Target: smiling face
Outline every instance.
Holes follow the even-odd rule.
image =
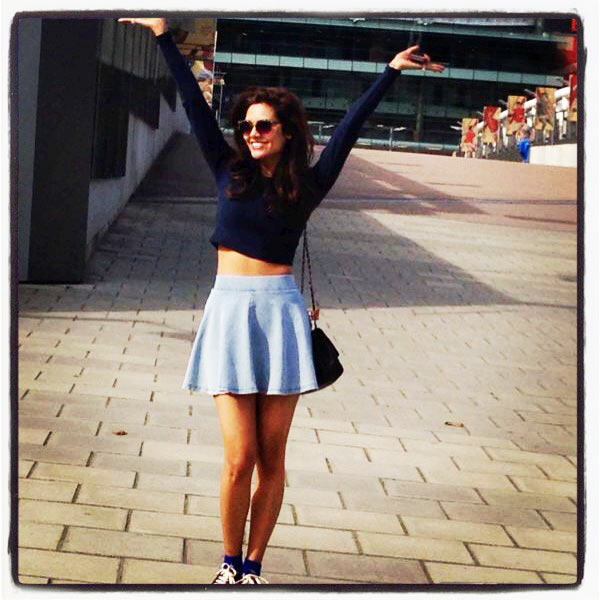
[[[287,139],[283,132],[282,126],[277,117],[275,110],[270,105],[263,103],[257,103],[250,106],[247,110],[245,119],[255,124],[261,120],[269,120],[274,123],[270,131],[266,133],[259,133],[255,127],[249,132],[243,135],[245,141],[253,159],[260,161],[263,169],[271,173],[278,162]]]

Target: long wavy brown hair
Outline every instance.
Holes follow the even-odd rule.
[[[244,120],[248,109],[253,104],[264,103],[272,107],[282,127],[283,134],[288,138],[282,150],[280,158],[272,177],[272,193],[267,194],[268,210],[288,213],[303,214],[308,211],[309,199],[312,192],[311,179],[307,177],[311,160],[313,155],[314,140],[308,125],[304,108],[298,97],[287,89],[282,87],[272,87],[254,86],[241,93],[236,99],[230,117],[237,152],[230,165],[231,183],[227,190],[229,197],[241,200],[245,195],[254,190],[261,180],[258,161],[253,160],[243,136],[238,127],[239,121]]]

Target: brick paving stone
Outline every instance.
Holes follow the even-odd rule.
[[[49,430],[37,429],[22,428],[18,428],[18,444],[43,444],[50,432]]]
[[[18,578],[19,583],[23,584],[36,585],[46,585],[49,581],[49,577],[43,577],[27,576],[19,575]]]
[[[518,449],[516,445],[511,440],[481,436],[463,435],[441,432],[436,432],[435,435],[440,441],[449,443],[471,445],[477,446],[496,447],[514,449]]]
[[[350,460],[339,458],[327,460],[334,474],[347,474],[358,475],[368,477],[380,477],[410,481],[422,481],[422,477],[417,470],[420,462],[416,459],[411,457],[408,462],[416,464],[390,464],[384,461],[374,461],[357,464]],[[368,452],[371,459],[375,451],[369,449]],[[448,466],[452,467],[451,462]]]
[[[220,520],[215,517],[192,515],[185,515],[169,513],[163,513],[157,518],[158,513],[138,510],[133,510],[129,526],[129,531],[141,533],[145,533],[179,537],[202,539],[218,541],[222,540]]]
[[[84,419],[102,421],[108,420],[120,422],[124,424],[131,423],[143,424],[145,420],[147,411],[145,408],[135,409],[120,409],[104,408],[100,409],[81,405],[69,405],[64,408],[62,415],[67,418]]]
[[[560,531],[573,532],[577,531],[577,517],[576,513],[568,512],[557,512],[546,510],[542,510],[541,513],[546,520],[551,524],[552,528]]]
[[[501,584],[505,583],[516,584],[539,584],[544,582],[539,575],[534,572],[521,570],[500,568],[448,564],[440,562],[425,562],[425,566],[434,584]]]
[[[455,457],[454,462],[461,471],[487,473],[497,473],[507,475],[521,475],[535,477],[539,477],[543,474],[538,467],[534,465],[523,463],[515,463],[486,459],[466,457]]]
[[[473,564],[473,560],[464,545],[456,541],[442,540],[430,538],[419,538],[407,536],[402,537],[380,533],[358,532],[357,537],[364,554],[423,560],[443,560],[466,564]]]
[[[499,474],[448,470],[434,469],[427,467],[422,467],[421,472],[427,482],[449,485],[465,486],[475,488],[489,488],[496,489],[515,490],[507,476]]]
[[[577,486],[576,482],[549,480],[538,478],[516,476],[512,478],[519,490],[526,492],[537,493],[577,498]]]
[[[18,479],[18,497],[26,499],[55,501],[64,502],[71,502],[78,484],[73,482],[27,479]]]
[[[113,435],[109,438],[107,437],[89,436],[78,434],[72,434],[65,432],[54,432],[47,443],[48,447],[82,447],[94,451],[104,451],[119,454],[126,454],[138,456],[141,446],[141,440],[124,436]]]
[[[116,583],[119,562],[117,558],[100,557],[81,554],[32,549],[19,549],[19,568],[20,574],[25,575],[79,580],[91,583]]]
[[[31,471],[35,461],[19,459],[18,462],[18,477],[23,478],[27,477]]]
[[[448,469],[451,471],[458,472],[454,464],[448,455],[443,454],[397,451],[386,450],[373,448],[366,449],[373,464],[377,464],[386,465],[390,467],[396,466],[429,467],[433,468]]]
[[[356,544],[350,531],[344,531],[333,529],[314,527],[309,527],[298,525],[286,525],[282,524],[276,526],[273,533],[269,545],[292,548],[332,551],[338,551],[350,553],[357,553],[358,551]]]
[[[187,460],[202,460],[208,462],[218,462],[222,461],[223,451],[222,447],[203,444],[204,445],[179,444],[151,440],[145,441],[142,453],[143,458],[160,458],[169,457],[170,459]]]
[[[289,504],[301,506],[314,506],[338,508],[342,507],[339,495],[334,491],[328,490],[312,489],[308,487],[303,488],[299,487],[290,487],[286,486],[284,489],[284,502]]]
[[[193,478],[197,478],[207,480],[213,479],[217,481],[220,477],[223,469],[222,463],[214,462],[210,462],[190,461],[190,476]]]
[[[179,493],[217,496],[219,493],[219,478],[203,478],[162,475],[151,473],[139,473],[137,480],[137,489],[144,490],[150,490],[165,491],[171,493]]]
[[[483,450],[478,447],[442,442],[432,443],[419,440],[403,440],[403,445],[406,449],[408,453],[418,453],[438,455],[445,455],[455,457],[462,457],[486,459],[487,457]]]
[[[292,488],[296,487],[313,488],[319,490],[360,491],[362,492],[385,493],[378,477],[374,476],[359,476],[325,473],[318,473],[307,471],[294,470],[288,469],[286,473],[287,484]]]
[[[107,556],[142,558],[166,561],[181,562],[183,553],[183,539],[174,537],[140,534],[129,532],[103,530],[90,528],[70,527],[62,547],[62,551]]]
[[[326,444],[338,444],[342,446],[369,447],[374,448],[397,449],[402,449],[398,438],[361,434],[350,434],[338,432],[321,430],[317,430],[320,442]]]
[[[412,560],[361,555],[351,556],[345,554],[308,551],[307,555],[308,567],[311,574],[317,577],[331,577],[346,580],[362,581],[366,583],[416,584],[424,584],[428,581],[419,562]]]
[[[550,454],[538,452],[531,452],[501,448],[488,448],[488,453],[493,459],[502,461],[517,462],[523,462],[533,464],[538,464],[542,466],[545,464],[561,466],[565,464],[565,458],[554,454]]]
[[[177,563],[126,558],[123,562],[123,569],[121,582],[125,584],[206,584],[211,582],[216,572],[217,568],[200,565],[194,565]]]
[[[434,518],[445,518],[438,502],[414,498],[388,497],[384,495],[367,493],[353,492],[341,492],[345,508],[352,510],[359,510],[373,512],[378,512],[402,515],[420,516]]]
[[[387,492],[390,496],[420,498],[431,500],[445,500],[461,502],[467,502],[482,503],[482,500],[475,490],[464,487],[429,483],[400,481],[391,479],[382,479]]]
[[[507,530],[519,546],[525,548],[565,551],[577,552],[577,536],[576,532],[572,532],[552,531],[521,527],[507,526]]]
[[[430,441],[435,441],[436,439],[432,432],[422,430],[397,427],[358,423],[356,427],[359,434],[366,434],[380,436],[387,436],[398,437],[402,439],[420,439]]]
[[[63,525],[55,525],[40,523],[36,523],[20,520],[18,525],[19,547],[34,548],[52,550],[56,550],[64,529]]]
[[[20,427],[24,427],[34,429],[50,430],[54,432],[61,431],[94,435],[98,427],[98,421],[87,421],[75,419],[69,419],[62,416],[53,418],[47,417],[36,417],[28,415],[19,415],[18,421]]]
[[[566,575],[551,573],[541,573],[541,576],[546,583],[551,584],[572,584],[577,581],[577,577],[573,575]]]
[[[45,463],[39,463],[36,467],[34,478],[39,479],[46,479],[68,481],[72,481],[84,483],[86,482],[99,485],[103,484],[124,487],[131,487],[135,478],[135,473],[132,471],[122,471],[90,467],[86,467]]]
[[[461,521],[473,521],[483,523],[513,525],[528,527],[535,527],[543,529],[548,529],[547,525],[535,510],[520,508],[521,507],[492,506],[469,504],[442,501],[442,505],[444,510],[450,519]]]
[[[497,525],[484,524],[480,522],[459,521],[402,516],[402,520],[408,531],[408,535],[433,539],[444,539],[462,541],[478,542],[490,544],[513,546],[512,542],[501,527]]]
[[[576,512],[576,507],[569,499],[558,496],[527,493],[528,492],[509,491],[486,489],[481,489],[480,492],[486,502],[491,505],[502,505],[526,508],[543,509],[547,510],[573,513]]]
[[[149,425],[140,425],[129,423],[124,427],[122,423],[111,421],[103,421],[98,433],[98,437],[113,439],[123,437],[114,433],[124,431],[126,439],[169,441],[167,442],[184,443],[187,439],[187,430],[167,427],[156,427]]]
[[[19,518],[23,520],[44,523],[75,525],[108,529],[124,529],[127,513],[124,509],[82,505],[37,500],[21,499],[19,503]]]
[[[54,417],[58,415],[62,405],[61,403],[53,403],[24,400],[19,403],[19,414],[31,414],[39,416],[45,416]]]
[[[86,465],[90,455],[90,450],[86,448],[68,447],[61,446],[59,447],[47,445],[43,446],[36,444],[19,444],[18,453],[22,458],[30,460],[69,465]]]
[[[144,490],[140,489],[131,489],[120,487],[101,486],[88,484],[83,484],[77,497],[77,503],[92,505],[141,509],[162,512],[183,513],[184,503],[184,494]]]
[[[175,475],[184,476],[186,473],[186,462],[182,460],[160,459],[119,454],[111,454],[104,452],[95,452],[92,461],[92,466],[96,468],[130,471],[146,472],[169,475]]]
[[[570,574],[576,573],[577,565],[577,560],[572,554],[564,552],[556,552],[541,550],[534,550],[475,544],[469,544],[470,549],[476,557],[479,563],[485,566],[492,566],[513,568],[518,564],[520,568],[538,571],[545,571]]]
[[[395,514],[390,514],[334,508],[296,506],[296,513],[299,525],[304,525],[348,530],[393,533],[397,535],[404,535],[403,530]]]

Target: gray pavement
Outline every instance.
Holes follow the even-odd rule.
[[[284,504],[264,561],[264,575],[273,583],[570,583],[576,574],[576,233],[559,227],[501,221],[387,208],[341,198],[327,202],[312,217],[309,230],[322,325],[339,347],[346,373],[333,388],[301,397],[290,434]],[[214,276],[215,253],[208,241],[215,209],[213,201],[186,202],[187,186],[169,196],[154,195],[148,181],[110,229],[92,257],[85,284],[19,286],[19,496],[21,581],[32,583],[205,583],[211,579],[222,555],[217,490],[223,448],[212,398],[180,389],[189,350]],[[413,197],[413,208],[433,200]]]

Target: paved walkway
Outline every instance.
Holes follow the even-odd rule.
[[[290,434],[284,504],[264,562],[264,574],[272,583],[573,583],[576,570],[576,241],[575,233],[356,208],[351,202],[343,210],[330,203],[314,214],[310,229],[316,285],[322,308],[322,324],[341,350],[346,373],[334,388],[301,397]],[[222,449],[212,398],[180,390],[185,364],[214,274],[215,254],[208,241],[215,205],[162,198],[165,202],[130,202],[94,254],[85,285],[20,285],[19,469],[21,582],[38,583],[205,583],[211,579],[222,553],[217,491]]]

